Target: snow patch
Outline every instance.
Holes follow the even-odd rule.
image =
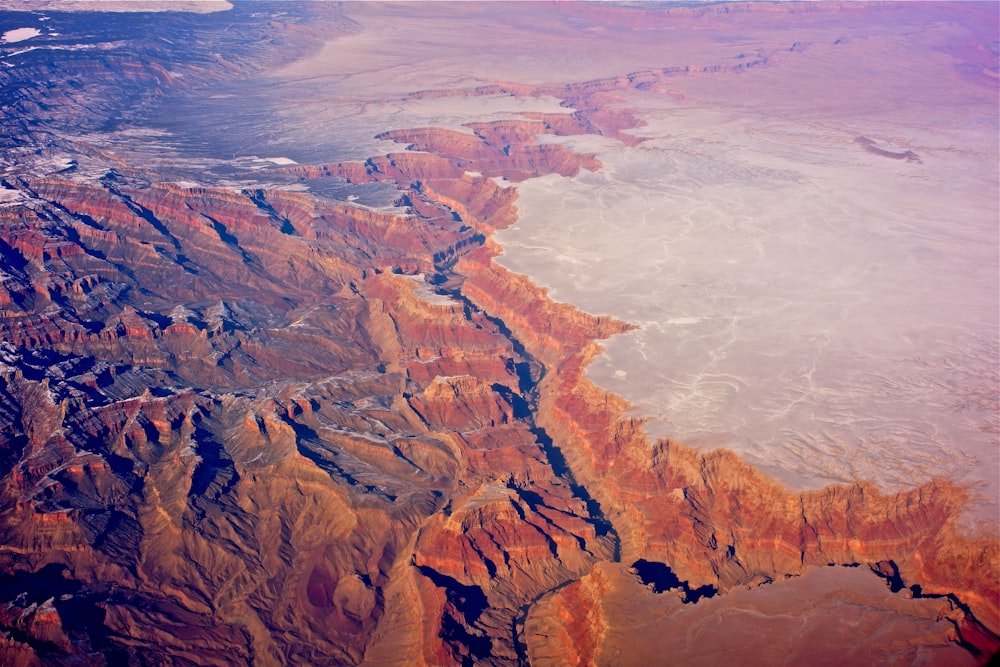
[[[28,27],[18,28],[4,32],[0,38],[0,42],[8,43],[12,43],[24,41],[40,35],[42,33],[38,28]]]
[[[430,305],[439,306],[451,306],[460,305],[455,300],[446,295],[437,293],[427,281],[424,274],[418,274],[405,276],[417,284],[417,287],[413,290],[413,294]]]

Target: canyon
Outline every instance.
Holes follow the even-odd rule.
[[[633,47],[578,76],[542,73],[536,62],[515,79],[499,50],[486,77],[445,60],[403,94],[388,85],[414,64],[394,58],[393,31],[407,25],[418,44],[445,29],[497,21],[502,5],[395,6],[236,2],[213,14],[0,12],[3,32],[36,23],[46,28],[27,45],[0,46],[4,123],[0,171],[0,661],[6,664],[274,664],[400,665],[713,664],[741,653],[759,664],[873,662],[889,664],[986,664],[1000,649],[1000,544],[995,533],[960,523],[971,499],[968,485],[942,476],[892,492],[864,479],[795,491],[725,449],[708,450],[650,434],[648,418],[587,375],[610,339],[636,330],[636,324],[552,298],[549,289],[506,267],[498,238],[519,225],[519,188],[540,177],[580,178],[606,168],[599,155],[572,142],[598,138],[641,149],[644,120],[627,103],[631,90],[675,91],[678,76],[729,76],[775,66],[777,46],[734,62],[692,50],[703,62],[622,69]],[[657,26],[702,26],[731,14],[762,30],[777,17],[824,26],[834,12],[904,12],[865,6],[739,4],[639,8],[526,3],[525,14],[505,18],[516,49],[534,20],[571,43],[602,28],[618,35]],[[908,164],[910,155],[861,136],[859,152]],[[972,3],[953,20],[997,19],[995,9]],[[317,58],[336,63],[335,82],[309,69]],[[356,104],[372,111],[354,124],[343,110]],[[356,50],[356,60],[328,58],[337,45]],[[551,56],[562,44],[554,37],[539,49]],[[463,32],[452,48],[474,50]],[[269,108],[272,93],[288,104]]]

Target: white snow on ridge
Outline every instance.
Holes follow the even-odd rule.
[[[5,204],[19,202],[23,197],[22,193],[17,190],[7,188],[0,186],[0,204]]]
[[[19,42],[39,36],[41,33],[40,29],[30,27],[24,27],[11,30],[4,32],[0,38],[0,42],[9,43]]]

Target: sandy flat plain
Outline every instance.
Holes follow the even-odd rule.
[[[607,168],[572,179],[546,177],[520,186],[521,223],[498,237],[506,249],[504,263],[553,287],[552,296],[641,325],[640,329],[612,342],[592,368],[593,377],[658,419],[651,430],[708,447],[728,446],[797,487],[870,478],[891,489],[944,472],[972,482],[985,469],[996,471],[996,258],[997,236],[993,174],[980,166],[997,162],[972,131],[898,126],[880,120],[797,123],[690,103],[648,110],[645,133],[658,137],[633,149],[605,141],[589,142]],[[855,139],[869,134],[919,154],[919,161],[897,160],[866,152]]]
[[[633,91],[622,105],[637,110],[648,124],[634,132],[649,139],[636,147],[593,137],[564,140],[580,150],[596,152],[606,168],[571,179],[549,176],[519,186],[520,224],[498,236],[505,249],[504,264],[551,287],[553,297],[641,325],[638,330],[612,341],[590,370],[594,380],[631,400],[651,421],[650,431],[709,448],[727,446],[795,488],[811,488],[833,481],[873,480],[885,489],[898,489],[942,473],[973,484],[984,496],[969,518],[996,518],[998,489],[997,388],[998,166],[995,88],[969,80],[943,50],[959,29],[931,22],[904,34],[884,25],[882,34],[853,35],[841,24],[754,72],[679,77],[668,91]]]

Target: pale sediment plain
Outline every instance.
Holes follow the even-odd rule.
[[[869,11],[859,6],[756,4],[683,8],[631,25],[618,10],[601,19],[599,7],[524,3],[506,12],[493,3],[346,4],[345,33],[308,59],[205,98],[175,99],[147,123],[156,129],[141,151],[187,136],[178,154],[226,164],[219,178],[255,180],[263,164],[361,159],[403,148],[373,136],[386,130],[429,126],[464,131],[469,122],[573,112],[556,94],[603,77],[622,77],[613,106],[634,111],[645,124],[628,132],[643,139],[635,145],[596,135],[544,138],[599,157],[602,167],[570,178],[546,176],[517,184],[519,222],[498,235],[504,265],[549,288],[552,298],[639,326],[609,341],[589,371],[595,382],[631,400],[653,436],[667,436],[707,449],[727,446],[786,484],[799,489],[871,479],[884,489],[908,488],[937,474],[972,484],[981,497],[965,517],[996,530],[998,487],[998,172],[996,79],[976,62],[996,63],[996,53],[974,48],[995,38],[996,10],[993,5],[885,5]],[[673,592],[652,593],[621,563],[602,563],[588,578],[601,580],[607,622],[596,664],[651,664],[669,654],[680,664],[721,664],[740,660],[762,664],[972,664],[976,659],[954,643],[945,600],[897,594],[865,568],[820,568],[764,586],[683,605]],[[389,185],[305,180],[296,184],[330,196],[386,207],[398,193]],[[533,664],[565,664],[565,653],[547,653],[550,597],[528,613],[525,651]],[[668,68],[674,73],[649,85],[629,83],[629,73]],[[441,305],[452,303],[418,280],[417,296]],[[506,81],[517,94],[476,91]]]
[[[885,37],[804,44],[761,71],[676,78],[669,91],[631,91],[621,105],[637,111],[646,125],[632,132],[646,139],[634,148],[604,137],[552,139],[598,155],[605,167],[575,178],[548,176],[519,185],[519,224],[497,235],[505,250],[501,263],[550,287],[552,297],[638,324],[640,328],[611,341],[589,371],[596,382],[628,398],[650,420],[649,432],[708,448],[728,447],[794,488],[814,488],[826,483],[872,480],[885,489],[899,489],[941,474],[969,483],[981,496],[966,518],[994,523],[998,509],[998,213],[996,88],[972,82],[934,46],[935,30],[918,31],[904,38],[887,29]]]

